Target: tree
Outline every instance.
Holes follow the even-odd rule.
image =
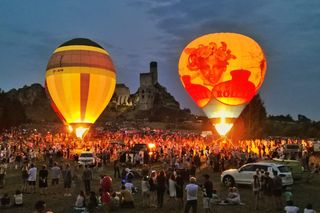
[[[21,103],[16,99],[9,99],[6,95],[5,93],[0,93],[0,129],[6,129],[11,127],[20,125],[21,123],[26,122],[26,117],[25,110]]]
[[[301,122],[310,123],[311,121],[312,120],[303,115],[299,114],[298,115],[298,122]]]
[[[257,94],[246,107],[241,114],[237,120],[235,121],[234,126],[229,134],[229,136],[235,140],[242,139],[261,138],[265,136],[266,136],[265,128],[265,124],[267,116],[266,110],[259,94]]]

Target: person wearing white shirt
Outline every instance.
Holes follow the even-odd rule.
[[[190,183],[186,185],[185,189],[187,196],[187,201],[185,206],[185,210],[184,213],[188,213],[190,209],[191,208],[192,208],[192,212],[195,213],[197,212],[197,199],[199,187],[196,183],[196,179],[195,177],[191,177],[190,179]]]
[[[315,209],[314,211],[312,205],[313,204],[308,203],[310,204],[307,204],[306,208],[304,209],[304,213],[316,213]]]
[[[299,212],[299,208],[293,205],[293,201],[287,201],[287,204],[284,209],[286,212],[287,213],[297,213]]]
[[[37,168],[33,165],[35,164],[31,164],[30,169],[28,171],[28,180],[29,186],[33,188],[33,193],[35,193],[36,189],[35,187],[36,183],[37,172]]]
[[[21,191],[19,190],[18,189],[14,195],[13,194],[14,200],[14,206],[23,206],[23,195]]]
[[[134,191],[134,186],[132,182],[130,181],[132,180],[128,180],[125,184],[125,188],[131,192],[132,194]]]
[[[149,180],[148,176],[146,176],[142,179],[141,184],[142,200],[142,206],[145,207],[149,207],[150,205],[149,199],[150,193],[150,187]]]

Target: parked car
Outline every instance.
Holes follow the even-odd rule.
[[[142,150],[148,150],[148,148],[147,144],[145,144],[139,143],[141,144],[136,144],[132,147],[131,152],[134,153],[138,153]]]
[[[96,158],[95,154],[93,152],[89,151],[84,151],[86,152],[81,152],[78,159],[78,164],[83,165],[95,166],[97,161]]]
[[[304,170],[302,163],[300,160],[295,160],[279,159],[275,158],[270,161],[271,162],[273,162],[277,164],[281,164],[286,166],[289,167],[289,168],[292,173],[293,179],[300,179],[302,178],[302,174]]]
[[[221,175],[221,182],[226,185],[231,185],[235,183],[238,184],[252,184],[253,180],[253,175],[257,173],[256,172],[257,169],[267,171],[269,172],[269,176],[273,179],[275,170],[282,179],[282,185],[284,186],[291,185],[293,184],[293,180],[292,173],[288,167],[284,165],[266,162],[258,162],[256,163],[249,163],[244,165],[238,169],[231,169],[223,171]]]

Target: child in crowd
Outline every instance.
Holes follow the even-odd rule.
[[[286,205],[284,209],[286,213],[297,213],[299,212],[299,208],[295,206],[294,207],[293,201],[287,201]]]
[[[23,195],[21,191],[20,190],[16,190],[16,193],[13,195],[14,199],[14,206],[23,206]]]
[[[311,203],[309,203],[309,205],[308,203],[305,209],[304,208],[304,213],[316,213],[315,209],[314,211]]]

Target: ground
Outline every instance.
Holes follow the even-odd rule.
[[[63,197],[63,186],[61,183],[55,190],[49,185],[50,192],[46,195],[39,195],[39,191],[35,194],[28,194],[24,195],[24,207],[18,208],[1,209],[1,213],[24,213],[33,212],[33,208],[36,201],[41,199],[47,202],[47,209],[51,210],[55,213],[65,213],[74,212],[72,207],[76,199],[76,196],[80,189],[83,189],[81,182],[78,182],[72,186],[72,197]],[[320,196],[320,175],[315,176],[311,179],[307,174],[303,174],[298,181],[297,179],[292,188],[294,203],[302,210],[308,202],[312,203],[315,209],[319,212],[320,208],[319,198]],[[229,213],[233,213],[270,212],[277,212],[274,208],[271,200],[268,204],[267,200],[261,200],[259,210],[254,210],[253,201],[253,196],[251,187],[247,186],[239,186],[241,201],[246,204],[243,206],[214,206],[214,212]],[[135,195],[135,209],[121,209],[115,212],[121,213],[126,212],[139,213],[143,211],[145,213],[156,213],[163,212],[168,213],[183,212],[183,208],[178,208],[177,202],[170,205],[167,203],[168,196],[166,195],[163,209],[149,208],[141,208],[141,197],[139,193]],[[20,172],[13,168],[9,168],[7,174],[5,188],[0,191],[1,196],[6,191],[11,197],[15,191],[21,187],[21,179]],[[197,176],[200,177],[205,173],[210,174],[216,188],[220,197],[224,198],[227,192],[227,188],[220,184],[220,174],[214,173],[206,167],[201,172],[197,172]],[[94,180],[92,185],[97,193],[99,186],[99,176],[102,174],[112,175],[113,171],[111,165],[102,169],[94,168]],[[198,212],[204,212],[202,205],[202,198],[199,192]],[[118,189],[120,185],[120,179],[114,179],[113,184],[113,189]],[[97,213],[102,212],[107,212],[104,209],[96,210]],[[138,180],[134,182],[136,186],[140,186],[140,182]]]

